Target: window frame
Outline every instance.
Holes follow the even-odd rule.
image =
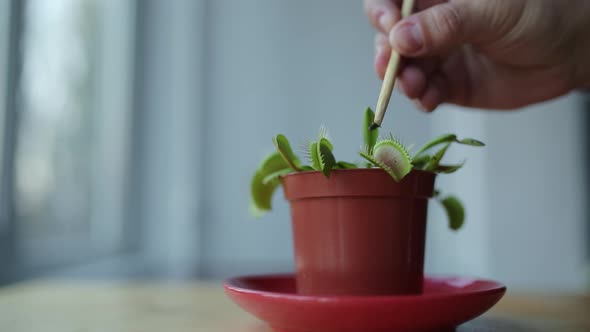
[[[20,36],[22,35],[23,1],[10,0],[3,2],[4,9],[1,14],[0,22],[8,28],[1,30],[7,33],[2,38],[4,45],[0,45],[0,50],[3,61],[0,65],[5,72],[2,76],[3,80],[0,87],[5,94],[0,96],[0,133],[1,137],[0,146],[0,262],[6,268],[0,269],[0,284],[14,279],[16,262],[15,234],[16,230],[14,217],[13,186],[14,156],[16,141],[16,129],[14,125],[17,121],[17,92],[21,68],[20,45]]]

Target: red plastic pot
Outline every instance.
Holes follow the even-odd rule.
[[[427,206],[428,200],[433,194],[435,177],[434,173],[414,170],[401,181],[397,183],[381,169],[334,170],[328,179],[320,172],[303,172],[286,175],[282,180],[285,196],[290,201],[295,254],[297,292],[306,295],[372,295],[417,294],[422,292]]]

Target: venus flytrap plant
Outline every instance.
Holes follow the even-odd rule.
[[[401,181],[412,169],[412,165],[410,155],[408,149],[401,143],[390,135],[389,137],[378,141],[373,148],[372,155],[367,148],[359,154],[374,165],[383,169],[397,182]]]
[[[374,147],[377,141],[379,132],[377,128],[373,130],[369,129],[373,123],[375,115],[371,108],[367,108],[365,112],[364,120],[362,130],[363,128],[363,136],[366,148],[366,152],[371,155]]]
[[[313,141],[307,144],[307,147],[304,148],[306,154],[311,164],[311,170],[317,170],[322,172],[327,177],[329,177],[331,170],[339,168],[338,164],[332,152],[333,146],[328,137],[326,127],[321,126],[318,141]]]
[[[428,142],[415,153],[412,158],[407,147],[391,135],[384,138],[378,139],[378,130],[368,130],[374,119],[374,112],[367,107],[363,121],[363,130],[364,146],[358,154],[367,161],[366,168],[379,167],[391,176],[394,181],[399,182],[413,170],[419,170],[444,174],[453,173],[460,169],[464,164],[442,164],[441,162],[447,151],[453,143],[478,147],[485,146],[482,142],[471,138],[459,139],[453,134],[446,134],[438,137]],[[288,140],[284,135],[280,134],[272,139],[277,151],[265,158],[255,173],[251,183],[252,206],[255,214],[259,215],[271,209],[272,196],[280,184],[281,177],[294,172],[313,171],[321,171],[328,179],[333,170],[360,168],[357,164],[344,161],[337,161],[333,153],[334,147],[328,137],[326,129],[322,126],[317,140],[306,143],[302,149],[310,164],[305,166],[293,151]],[[449,227],[454,230],[458,230],[463,224],[465,214],[463,206],[458,198],[450,195],[442,197],[439,191],[435,191],[435,197],[445,210],[449,221]],[[430,150],[440,146],[439,150],[432,154],[428,154]]]

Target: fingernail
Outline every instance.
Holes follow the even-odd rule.
[[[399,47],[403,53],[415,53],[421,50],[423,46],[423,37],[422,32],[418,24],[411,22],[405,22],[395,27],[393,34],[393,44]]]

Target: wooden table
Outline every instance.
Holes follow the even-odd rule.
[[[37,281],[0,288],[0,331],[21,332],[104,332],[153,332],[270,332],[264,325],[238,308],[226,298],[219,283],[114,282],[98,281],[63,281]],[[515,332],[560,331],[590,331],[590,296],[522,295],[509,293],[491,312],[461,327],[457,331],[492,331]]]

